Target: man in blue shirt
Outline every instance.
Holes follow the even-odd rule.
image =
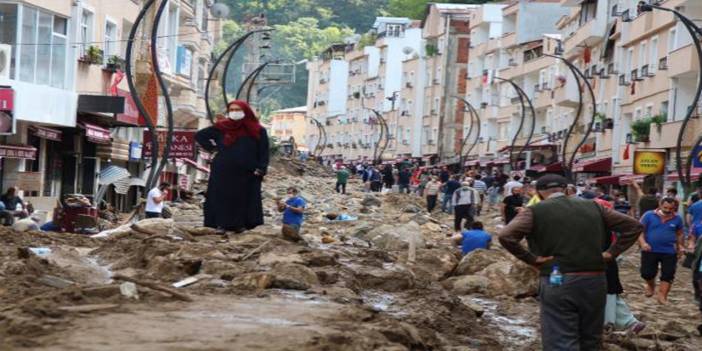
[[[284,237],[297,241],[301,239],[300,235],[300,231],[303,220],[303,216],[306,203],[304,199],[299,196],[299,190],[293,186],[287,189],[288,199],[284,202],[278,202],[278,208],[280,212],[283,212],[283,224],[282,233]]]
[[[687,222],[690,227],[691,227],[695,224],[702,222],[702,201],[699,200],[695,202],[688,208],[687,215]]]
[[[482,222],[476,221],[471,224],[470,230],[463,231],[462,236],[462,254],[465,255],[477,249],[489,249],[491,242],[491,237],[488,233],[483,230],[484,228]]]
[[[660,283],[657,299],[660,304],[666,304],[668,295],[675,276],[678,256],[682,254],[684,249],[683,222],[682,218],[675,213],[678,204],[675,199],[667,197],[661,200],[658,209],[646,212],[641,219],[644,229],[643,235],[639,236],[639,245],[641,249],[641,267],[640,272],[647,285],[646,290],[646,297],[654,296],[656,284],[655,279],[658,273],[659,265],[661,270]]]

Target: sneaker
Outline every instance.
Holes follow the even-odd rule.
[[[630,326],[627,331],[630,335],[631,334],[637,335],[646,328],[646,324],[642,322],[637,321]]]

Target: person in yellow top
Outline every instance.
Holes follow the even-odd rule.
[[[533,181],[530,185],[527,190],[527,194],[530,198],[531,199],[527,202],[526,207],[530,207],[535,205],[539,203],[541,200],[536,191],[535,184],[536,186],[536,181]]]

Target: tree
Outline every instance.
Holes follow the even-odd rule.
[[[402,17],[408,17],[414,19],[421,19],[424,17],[426,9],[426,5],[436,1],[424,0],[389,0],[388,6],[385,13],[391,16]],[[493,2],[497,0],[448,0],[446,1],[440,1],[445,3],[468,4],[481,4]]]

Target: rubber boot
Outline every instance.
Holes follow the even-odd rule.
[[[661,282],[659,288],[658,296],[657,298],[659,303],[663,305],[667,304],[668,300],[668,295],[670,291],[671,287],[671,283],[667,282]]]

